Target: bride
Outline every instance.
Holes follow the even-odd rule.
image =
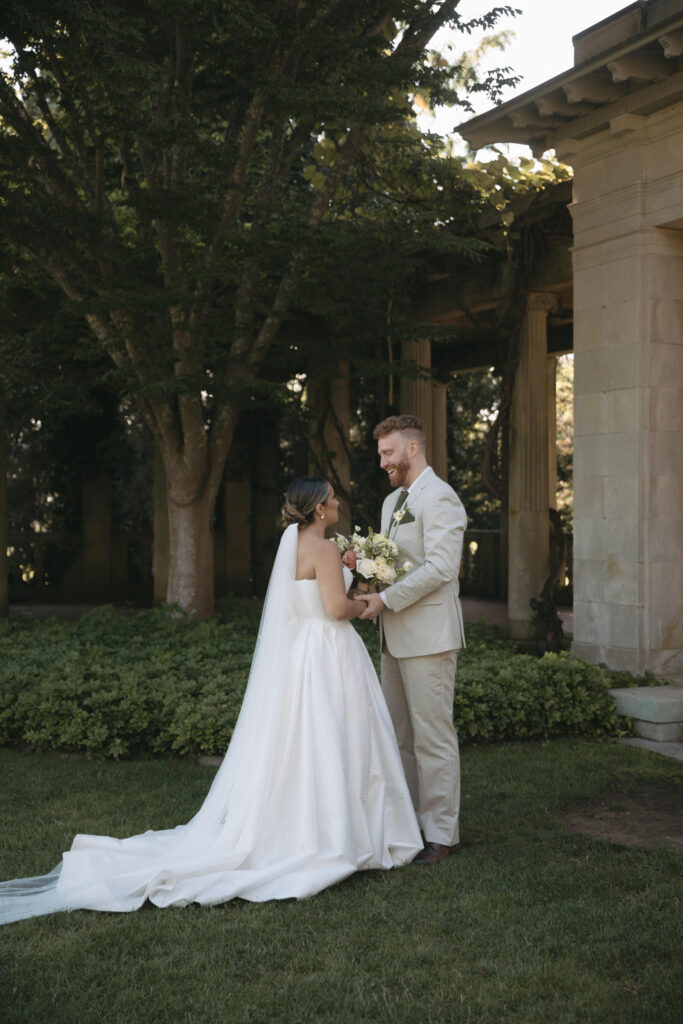
[[[60,863],[47,875],[0,883],[0,924],[61,910],[133,911],[147,900],[161,907],[221,903],[237,896],[251,901],[310,896],[361,869],[394,867],[410,862],[423,847],[389,715],[369,655],[351,623],[358,605],[346,595],[352,574],[341,563],[336,546],[324,538],[325,528],[338,522],[338,501],[326,480],[310,477],[295,479],[285,495],[284,518],[290,524],[283,533],[270,580],[245,697],[229,748],[201,809],[187,824],[121,839],[105,836],[77,835]]]

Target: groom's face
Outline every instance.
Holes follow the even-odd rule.
[[[410,460],[408,454],[408,446],[410,442],[397,430],[378,440],[378,450],[381,468],[387,472],[392,487],[400,487],[405,484],[410,468]]]

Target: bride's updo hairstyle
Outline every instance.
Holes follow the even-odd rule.
[[[321,504],[326,505],[329,494],[329,482],[322,477],[299,477],[292,481],[285,494],[285,501],[282,511],[283,519],[286,525],[296,524],[300,527],[308,525],[313,521],[316,505]]]

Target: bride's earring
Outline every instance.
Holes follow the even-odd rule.
[[[320,519],[323,520],[325,519],[325,514],[323,513],[320,514]]]

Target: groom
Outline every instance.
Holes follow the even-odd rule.
[[[373,618],[381,612],[382,635],[381,684],[394,725],[413,802],[425,839],[425,848],[413,864],[436,864],[459,847],[460,770],[458,742],[453,723],[453,701],[457,654],[464,644],[458,577],[467,514],[455,491],[435,474],[425,459],[425,436],[419,419],[405,414],[384,419],[374,430],[381,465],[395,489],[383,502],[381,532],[396,542],[415,568],[381,593],[357,596],[367,604],[360,618]]]

